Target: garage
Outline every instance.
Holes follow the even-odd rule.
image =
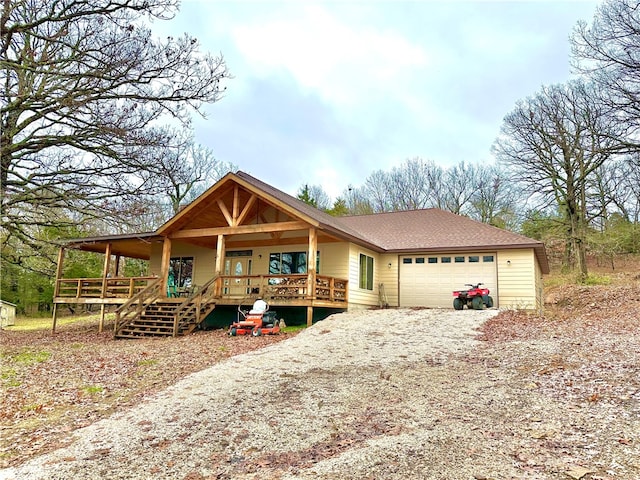
[[[453,291],[463,289],[465,284],[482,282],[490,290],[496,306],[498,305],[497,278],[497,256],[495,252],[479,252],[463,253],[450,253],[401,255],[399,259],[400,273],[400,307],[422,307],[453,308]]]

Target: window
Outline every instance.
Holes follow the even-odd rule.
[[[413,259],[411,258],[403,258],[403,264],[411,264]]]
[[[469,262],[472,263],[479,263],[479,256],[469,256]]]
[[[189,287],[192,285],[193,263],[193,257],[172,257],[170,261],[168,279],[168,285],[178,287]]]
[[[307,273],[307,252],[287,252],[281,253],[271,253],[269,257],[269,274],[296,274]],[[316,272],[319,273],[320,256],[320,252],[317,252],[316,261]]]
[[[455,259],[455,263],[464,263],[465,261],[465,257],[463,256],[456,256]]]
[[[494,256],[492,255],[487,255],[483,256],[483,262],[487,263],[491,263],[494,262]]]
[[[360,260],[359,264],[360,268],[359,277],[359,287],[362,289],[373,290],[373,272],[374,260],[373,258],[363,254],[360,254]]]
[[[436,264],[438,260],[437,257],[429,257],[428,259],[428,263],[431,264]]]
[[[238,251],[226,251],[225,255],[227,256],[225,257],[250,257],[254,254],[252,250],[240,250]]]
[[[425,262],[425,261],[424,257],[418,257],[420,258],[416,258],[416,264],[424,264]]]
[[[441,257],[441,263],[451,263],[451,257]]]

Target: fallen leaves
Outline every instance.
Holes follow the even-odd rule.
[[[257,349],[288,338],[291,334],[257,337],[230,337],[222,330],[197,332],[191,336],[165,339],[113,340],[111,332],[97,333],[97,325],[81,324],[61,326],[54,336],[48,331],[0,331],[0,343],[2,354],[0,366],[0,384],[3,407],[0,411],[0,468],[21,463],[30,457],[58,447],[70,432],[107,416],[118,410],[135,404],[149,394],[159,391],[187,375],[203,369],[229,357]]]

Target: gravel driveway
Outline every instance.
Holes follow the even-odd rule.
[[[414,464],[417,469],[429,449],[437,449],[457,435],[452,430],[438,432],[437,410],[444,407],[442,395],[432,396],[433,389],[450,382],[441,367],[473,346],[474,329],[497,311],[382,310],[335,315],[288,340],[260,350],[241,355],[193,375],[133,409],[75,432],[73,442],[67,447],[35,459],[18,468],[0,471],[0,478],[59,479],[234,478],[363,478],[376,470],[389,469],[392,464]]]
[[[553,423],[568,418],[579,430],[581,419],[525,385],[514,385],[508,369],[500,368],[490,352],[480,358],[467,356],[477,344],[475,329],[498,311],[381,310],[334,315],[286,341],[232,358],[189,377],[134,408],[75,432],[69,446],[34,459],[19,467],[0,471],[0,479],[295,479],[448,479],[571,478],[573,463],[569,455],[535,460],[557,475],[541,475],[533,459],[536,444],[564,427]],[[586,471],[575,470],[575,478],[582,478]]]

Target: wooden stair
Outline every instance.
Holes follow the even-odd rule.
[[[213,297],[215,278],[205,285],[200,291],[181,301],[163,298],[153,293],[142,294],[139,299],[134,297],[130,303],[123,306],[121,310],[116,311],[116,325],[114,333],[115,338],[163,337],[188,335],[202,323],[210,312],[214,310],[216,303]]]

